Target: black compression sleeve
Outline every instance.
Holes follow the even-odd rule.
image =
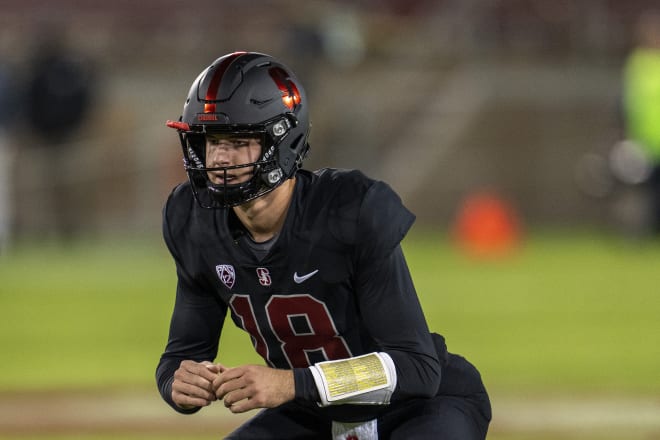
[[[307,402],[318,403],[320,399],[312,373],[308,368],[295,368],[294,370],[295,396],[296,400]]]

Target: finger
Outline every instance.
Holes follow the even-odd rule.
[[[190,362],[192,363],[181,364],[182,368],[189,373],[195,376],[198,376],[206,380],[210,385],[216,377],[219,372],[214,370],[216,369],[215,365],[209,362],[198,363],[196,362]]]
[[[201,364],[209,370],[215,372],[219,372],[219,364],[215,364],[211,362],[207,361],[203,361]]]
[[[212,401],[200,397],[196,397],[178,392],[173,391],[172,396],[173,401],[180,407],[185,409],[189,409],[195,407],[202,407],[210,405]]]
[[[215,395],[207,389],[175,378],[175,379],[172,383],[172,398],[177,405],[186,406],[192,405],[195,406],[206,406],[216,400]],[[190,376],[184,373],[183,372],[182,376]],[[198,379],[203,381],[202,379],[198,378]]]
[[[223,380],[223,378],[218,378],[218,380],[213,382],[213,386],[215,390],[215,394],[217,399],[223,399],[228,393],[244,388],[245,384],[241,377],[240,377],[229,380]]]
[[[222,366],[218,364],[207,363],[209,364],[204,364],[204,367],[211,373],[211,377],[205,374],[203,376],[212,382],[216,379],[218,375],[222,370]]]
[[[240,388],[227,393],[224,397],[223,400],[224,405],[228,408],[230,408],[234,405],[244,400],[249,399],[251,393],[248,389],[244,388]]]
[[[215,393],[222,382],[222,380],[219,376],[229,369],[221,364],[214,364],[217,366],[218,370],[216,375],[212,382],[211,388]]]
[[[183,382],[175,380],[172,384],[172,392],[177,393],[195,398],[200,398],[206,401],[211,402],[217,399],[214,393],[207,389],[196,385]]]
[[[218,399],[221,399],[229,392],[242,387],[242,382],[237,382],[241,379],[239,377],[231,379],[229,379],[221,374],[212,382],[211,389],[215,390],[215,394]]]
[[[245,375],[246,371],[246,367],[236,367],[232,368],[226,368],[221,372],[219,374],[220,383],[224,383],[241,377]]]
[[[212,383],[211,387],[217,398],[222,398],[220,397],[219,396],[220,391],[219,389],[222,383],[220,377],[218,376]]]
[[[229,411],[235,414],[238,414],[246,412],[256,408],[256,406],[252,405],[250,399],[245,400],[237,403],[233,405],[228,407]]]
[[[210,370],[218,373],[224,371],[228,369],[228,367],[220,363],[214,363],[207,361],[200,363],[205,366]]]
[[[226,405],[229,410],[230,411],[235,414],[243,413],[257,408],[263,408],[264,406],[259,404],[255,399],[249,398],[245,398],[234,403],[228,406]]]
[[[173,388],[182,384],[188,385],[199,388],[208,392],[213,391],[212,384],[213,378],[210,380],[199,375],[185,370],[179,369],[174,374]]]
[[[174,372],[174,379],[172,383],[172,390],[194,397],[200,397],[210,401],[215,401],[215,390],[212,386],[212,381],[192,372],[185,370],[187,369],[180,368]]]

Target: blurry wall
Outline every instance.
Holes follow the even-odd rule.
[[[12,190],[0,215],[10,219],[12,237],[93,236],[120,232],[137,233],[159,230],[161,206],[172,187],[184,178],[177,137],[163,122],[178,117],[192,79],[216,57],[233,50],[253,50],[276,55],[297,72],[308,91],[313,124],[308,169],[322,166],[355,167],[391,183],[422,224],[449,226],[460,201],[470,193],[486,189],[500,194],[515,205],[526,223],[532,226],[614,227],[621,192],[603,165],[612,146],[621,139],[620,86],[622,61],[633,43],[633,22],[653,1],[446,0],[386,1],[276,1],[200,0],[194,3],[171,0],[91,2],[24,0],[20,2],[0,1],[0,66],[11,70],[16,98],[8,107],[16,115],[6,126],[8,137],[0,157]],[[53,154],[43,152],[53,142],[36,137],[24,105],[26,82],[34,69],[29,62],[50,29],[58,29],[62,45],[93,70],[93,98],[84,121]]]

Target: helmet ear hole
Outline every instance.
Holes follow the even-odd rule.
[[[289,146],[290,149],[294,151],[298,149],[299,144],[302,140],[303,136],[302,135],[298,135]]]
[[[295,140],[290,146],[291,150],[293,151],[296,162],[296,166],[292,172],[292,173],[302,166],[302,162],[306,157],[309,150],[309,145],[306,140],[305,136],[301,134]]]

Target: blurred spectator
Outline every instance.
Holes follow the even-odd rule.
[[[59,29],[49,28],[37,40],[36,49],[29,63],[22,104],[24,121],[29,131],[21,149],[29,158],[32,170],[31,176],[36,186],[30,201],[32,211],[29,215],[37,222],[41,222],[38,228],[41,233],[53,234],[58,238],[68,240],[79,231],[79,212],[72,179],[76,174],[71,165],[74,155],[73,147],[76,136],[89,115],[94,96],[93,78],[89,62],[68,47]],[[34,219],[35,215],[42,217]]]
[[[38,48],[31,63],[31,75],[28,86],[27,95],[27,120],[36,134],[53,147],[60,145],[68,141],[70,136],[77,131],[87,115],[91,100],[92,93],[90,71],[84,60],[66,49],[57,39],[44,41]]]
[[[12,68],[4,64],[0,64],[0,255],[6,250],[10,241],[12,218],[11,191],[11,173],[13,160],[12,159],[13,155],[8,127],[9,127],[15,108],[15,101],[14,96],[15,86]]]
[[[650,205],[650,226],[655,233],[660,233],[660,10],[646,11],[641,15],[636,28],[637,45],[628,57],[624,69],[623,89],[624,93],[624,114],[627,139],[635,143],[643,152],[645,157],[648,161],[651,169],[648,177],[643,183],[648,192]]]

